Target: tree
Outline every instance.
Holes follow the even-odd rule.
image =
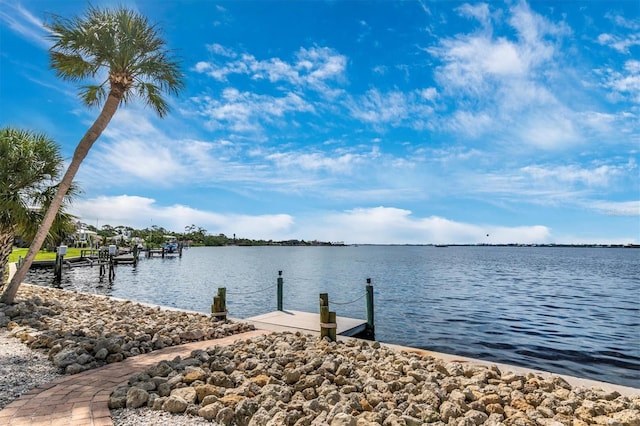
[[[59,185],[58,190],[34,238],[23,264],[0,296],[0,302],[13,303],[17,291],[36,255],[42,245],[78,169],[94,143],[102,133],[121,104],[125,104],[138,96],[162,118],[170,111],[163,94],[177,94],[184,86],[183,76],[176,60],[172,58],[155,25],[151,25],[145,17],[124,7],[105,9],[90,7],[84,16],[71,19],[54,16],[46,26],[51,32],[53,45],[50,49],[50,64],[60,79],[77,82],[107,76],[105,80],[98,83],[81,86],[79,95],[84,104],[90,107],[102,106],[99,115],[77,145],[70,163]]]
[[[5,270],[15,237],[19,235],[26,239],[31,239],[36,233],[44,211],[51,203],[57,190],[57,184],[63,170],[64,162],[58,145],[46,135],[9,127],[0,129],[0,272]],[[60,209],[47,236],[53,244],[65,238],[73,221],[73,217]],[[76,190],[72,187],[65,198],[65,203],[70,201]]]

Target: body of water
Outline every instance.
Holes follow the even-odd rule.
[[[227,306],[231,317],[244,318],[276,310],[276,282],[279,269],[284,272],[284,309],[319,312],[318,294],[329,293],[331,309],[341,316],[366,319],[364,295],[366,279],[371,278],[374,285],[376,340],[598,380],[640,388],[640,250],[617,248],[498,247],[347,246],[343,247],[234,247],[189,248],[181,257],[141,259],[138,266],[118,265],[114,282],[99,279],[99,267],[82,267],[63,270],[63,288],[208,313],[218,287],[227,287]],[[36,284],[52,285],[53,271],[33,270],[25,281]]]

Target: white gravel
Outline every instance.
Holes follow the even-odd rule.
[[[124,409],[112,410],[111,413],[114,426],[139,426],[143,425],[164,426],[215,426],[220,423],[206,421],[201,417],[186,415],[174,415],[164,411],[155,411],[148,408],[142,408],[138,409]]]
[[[5,329],[0,328],[0,410],[29,390],[48,383],[64,376],[58,372],[57,368],[49,361],[47,356],[30,349],[18,339],[14,337]],[[114,426],[140,426],[147,425],[170,426],[213,426],[217,423],[208,422],[199,417],[184,415],[174,415],[161,411],[156,411],[146,408],[141,409],[127,409],[115,410],[111,411]]]
[[[40,385],[48,383],[62,376],[48,359],[46,355],[31,350],[17,338],[12,337],[6,329],[0,328],[0,409],[30,390]]]

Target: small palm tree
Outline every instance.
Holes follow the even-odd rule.
[[[43,216],[43,211],[48,208],[57,191],[57,185],[63,170],[64,162],[58,145],[45,135],[18,129],[7,127],[0,130],[0,272],[5,270],[16,234],[28,240],[35,235]],[[60,209],[48,236],[51,242],[62,239],[74,218]],[[73,186],[63,201],[68,202],[76,192]]]
[[[92,146],[107,126],[119,106],[138,96],[161,117],[166,115],[169,109],[163,93],[177,94],[184,85],[183,76],[179,69],[179,64],[172,58],[155,26],[150,24],[146,18],[135,12],[122,7],[113,10],[90,7],[83,17],[72,19],[54,17],[47,27],[52,33],[53,45],[50,50],[51,66],[60,78],[74,82],[106,76],[100,83],[81,86],[80,97],[87,106],[102,106],[100,113],[93,124],[78,143],[71,162],[60,184],[56,195],[41,224],[22,265],[0,297],[0,302],[13,303],[16,293],[38,251],[41,247],[77,171]]]

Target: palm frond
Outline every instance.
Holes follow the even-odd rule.
[[[50,50],[51,64],[61,78],[73,81],[80,81],[91,78],[95,78],[100,70],[105,70],[110,77],[106,83],[84,85],[81,91],[81,98],[87,105],[94,106],[104,102],[109,92],[114,91],[125,104],[132,95],[138,96],[162,117],[168,113],[168,104],[164,98],[164,94],[177,94],[184,86],[184,78],[177,60],[173,59],[163,40],[157,27],[149,23],[147,18],[127,8],[105,9],[90,7],[82,17],[66,19],[54,15],[46,26],[51,32],[51,37],[54,42]]]
[[[91,106],[97,106],[103,103],[107,95],[104,85],[89,85],[81,87],[81,88],[79,93],[80,97],[86,105]]]

